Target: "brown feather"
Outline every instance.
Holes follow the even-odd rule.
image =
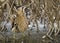
[[[26,16],[25,17],[24,12],[22,8],[19,8],[18,13],[17,11],[18,15],[18,16],[16,20],[18,25],[19,31],[23,32],[27,29],[28,25],[28,22]]]

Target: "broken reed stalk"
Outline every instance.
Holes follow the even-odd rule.
[[[39,32],[38,24],[37,19],[35,20],[37,27],[37,32]]]
[[[46,35],[49,39],[53,40],[53,38],[51,36],[53,31],[54,31],[53,27],[49,27],[49,30]]]
[[[11,12],[13,8],[14,2],[16,0],[13,0],[13,2],[10,9],[9,10],[9,14],[10,16],[12,12]]]
[[[57,26],[55,36],[57,36],[60,31],[60,30],[59,27],[60,29],[59,25],[59,21],[57,21]]]

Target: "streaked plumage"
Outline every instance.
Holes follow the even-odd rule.
[[[17,13],[18,13],[17,19],[16,20],[18,25],[19,31],[24,32],[28,27],[28,22],[26,16],[24,14],[24,10],[23,12],[24,8],[23,10],[21,6],[20,8],[19,8]]]

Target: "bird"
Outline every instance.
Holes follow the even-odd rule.
[[[22,7],[19,7],[17,10],[17,16],[16,21],[18,25],[19,31],[22,32],[26,31],[28,27],[28,22],[26,16],[24,15],[25,11],[23,10],[26,8]]]

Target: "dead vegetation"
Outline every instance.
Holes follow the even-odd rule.
[[[37,20],[39,20],[40,19],[41,23],[43,22],[44,19],[44,28],[45,28],[45,24],[47,23],[48,26],[47,26],[49,31],[47,32],[47,35],[49,38],[52,39],[52,37],[51,36],[54,31],[54,36],[58,35],[59,32],[60,32],[60,0],[0,0],[0,25],[2,21],[6,20],[6,21],[9,21],[10,20],[12,24],[12,28],[11,29],[14,33],[16,31],[18,32],[19,31],[19,32],[23,32],[26,31],[28,29],[28,26],[30,22],[34,20],[37,25],[37,31],[39,31],[38,24],[37,24]],[[2,30],[2,27],[0,26],[0,30]],[[55,22],[57,26],[54,25]],[[5,16],[4,13],[6,13]],[[46,17],[48,18],[46,19]],[[10,19],[8,20],[8,19]],[[5,27],[3,26],[3,27]],[[7,12],[7,13],[6,12]],[[29,17],[28,17],[29,16]]]

